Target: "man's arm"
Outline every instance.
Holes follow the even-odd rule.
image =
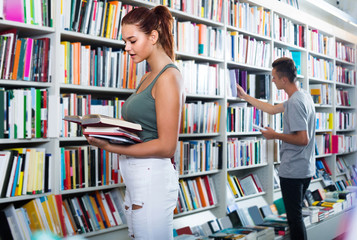
[[[277,104],[278,105],[273,105],[269,103],[261,101],[247,94],[240,85],[237,84],[237,91],[238,97],[239,97],[245,100],[251,104],[252,105],[261,110],[270,114],[275,114],[280,113],[284,111],[284,108],[283,103]]]

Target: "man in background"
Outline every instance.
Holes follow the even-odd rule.
[[[284,57],[276,60],[272,64],[272,79],[278,90],[283,89],[288,95],[288,100],[282,103],[275,105],[261,101],[247,94],[241,86],[237,85],[237,92],[238,96],[257,108],[270,114],[275,114],[284,112],[283,123],[283,133],[279,133],[268,127],[261,131],[262,135],[267,139],[277,139],[282,141],[280,152],[280,157],[281,163],[279,169],[280,184],[292,240],[302,240],[307,239],[306,229],[303,221],[302,210],[303,201],[305,193],[309,186],[311,179],[315,172],[315,134],[316,118],[314,104],[310,94],[303,90],[299,90],[295,83],[297,74],[294,60]]]

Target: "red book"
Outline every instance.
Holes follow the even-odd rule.
[[[50,39],[48,38],[41,38],[40,40],[44,41],[43,42],[43,56],[41,57],[42,61],[42,65],[40,75],[40,82],[48,82],[48,80],[49,72],[48,74],[49,68],[49,57]]]
[[[78,170],[79,174],[79,188],[83,188],[84,187],[83,176],[83,170],[84,168],[83,163],[83,158],[82,151],[83,151],[80,146],[78,149],[78,162],[79,172]]]
[[[191,235],[193,234],[191,228],[188,226],[184,227],[181,228],[177,229],[176,230],[177,234],[180,235],[186,234]]]
[[[62,195],[55,195],[57,211],[58,211],[59,218],[61,226],[61,228],[63,232],[63,236],[66,237],[67,235],[67,230],[66,226],[63,212],[62,199]]]
[[[201,178],[205,181],[204,182],[207,192],[209,203],[210,205],[214,205],[214,203],[212,191],[210,187],[209,180],[207,175],[206,175]]]
[[[330,175],[332,175],[332,173],[329,167],[329,166],[324,158],[322,158],[321,161],[323,163],[324,167],[325,168],[327,173]]]
[[[105,198],[108,204],[110,210],[115,221],[116,225],[118,225],[122,224],[122,221],[120,217],[119,212],[112,200],[110,193],[106,192],[108,193],[104,193]]]
[[[42,116],[43,118],[43,120],[41,120],[41,128],[42,138],[47,138],[47,133],[48,123],[47,114],[46,116]],[[47,90],[43,89],[41,91],[42,105],[42,109],[46,111],[42,111],[44,112],[48,112],[48,105],[47,101],[48,99],[47,94],[48,96]]]
[[[332,145],[331,143],[332,147],[331,152],[333,153],[337,153],[339,152],[338,145],[338,135],[332,135],[331,139]]]

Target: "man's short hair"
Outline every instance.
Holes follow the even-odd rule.
[[[291,83],[294,83],[296,79],[297,75],[297,70],[294,61],[290,58],[286,57],[282,57],[277,59],[272,63],[272,66],[275,70],[280,79],[282,77],[287,77]]]

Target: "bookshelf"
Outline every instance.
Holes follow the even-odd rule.
[[[279,166],[279,156],[274,154],[275,142],[264,140],[259,132],[255,131],[250,127],[244,130],[237,127],[232,129],[228,118],[239,118],[238,111],[255,112],[234,96],[229,88],[230,84],[230,70],[239,70],[240,77],[244,75],[250,79],[257,79],[257,76],[269,75],[271,71],[271,62],[279,56],[297,54],[300,58],[301,71],[298,76],[300,87],[309,90],[312,85],[325,85],[332,90],[330,94],[332,101],[316,104],[316,111],[325,115],[322,119],[326,120],[326,116],[332,116],[332,127],[323,127],[317,131],[317,135],[356,135],[356,126],[337,127],[337,115],[350,116],[356,124],[356,108],[357,102],[356,83],[342,78],[343,73],[347,76],[356,70],[356,48],[357,36],[351,34],[283,3],[275,1],[252,0],[242,1],[244,9],[251,9],[265,16],[266,22],[270,22],[270,28],[265,28],[258,24],[252,29],[238,21],[232,21],[227,18],[234,19],[234,14],[228,15],[230,7],[228,1],[223,1],[222,19],[202,17],[198,14],[196,6],[185,11],[179,10],[179,6],[171,6],[171,11],[176,21],[175,37],[182,37],[178,42],[195,35],[194,31],[185,33],[183,37],[178,32],[179,23],[188,26],[205,25],[216,37],[216,43],[221,45],[216,51],[199,53],[198,49],[199,39],[195,37],[194,46],[180,45],[177,52],[177,65],[182,69],[187,89],[187,108],[200,104],[221,106],[213,111],[220,120],[212,130],[206,131],[182,130],[178,140],[187,144],[205,140],[216,141],[220,146],[216,167],[212,169],[188,171],[180,175],[180,180],[188,181],[200,177],[208,176],[212,179],[218,201],[212,205],[178,213],[174,218],[174,227],[193,226],[202,224],[211,219],[224,216],[226,212],[227,204],[231,200],[243,208],[253,205],[260,205],[264,202],[271,203],[282,196],[278,188],[274,190],[274,167]],[[61,42],[80,42],[82,46],[90,45],[92,49],[103,48],[111,48],[113,52],[121,52],[125,46],[123,41],[101,37],[63,29],[62,25],[65,21],[61,12],[61,1],[52,1],[54,16],[54,27],[37,26],[4,20],[0,20],[0,31],[12,28],[18,29],[20,37],[50,37],[50,82],[17,81],[1,79],[0,86],[6,89],[31,88],[48,90],[48,125],[47,138],[15,139],[0,139],[1,149],[17,148],[43,148],[52,155],[50,172],[51,180],[51,193],[62,195],[64,199],[80,196],[97,191],[109,191],[115,188],[124,188],[123,183],[108,184],[68,190],[64,189],[61,174],[62,150],[86,146],[85,138],[73,134],[67,137],[63,135],[62,113],[60,99],[72,95],[73,99],[89,98],[106,101],[109,109],[117,108],[133,91],[133,87],[125,88],[106,85],[102,86],[74,84],[65,84],[64,75],[63,48]],[[227,200],[227,174],[240,178],[253,174],[258,176],[263,188],[262,192]],[[333,181],[347,178],[349,174],[338,172],[337,159],[342,157],[347,164],[354,164],[357,157],[357,149],[352,148],[345,152],[323,153],[315,158],[325,158],[330,167]],[[260,158],[246,164],[234,163],[231,158],[233,149],[237,149],[237,142],[259,145]],[[239,49],[239,40],[255,43],[254,48],[260,49],[261,61],[246,60],[231,53],[231,41],[237,42],[234,49]],[[127,238],[127,229],[125,223],[117,226],[83,234],[85,238],[100,239]],[[310,48],[310,43],[308,31],[320,33],[329,38],[330,54]],[[0,199],[0,207],[4,208],[13,201],[17,207],[35,198],[48,195],[48,192],[34,195],[26,195]],[[311,65],[312,59],[324,61],[330,65],[332,72],[329,76],[312,74]],[[281,93],[277,93],[269,79],[270,95],[260,97],[265,101],[275,104],[282,102],[287,97]],[[300,35],[294,36],[281,34],[277,28],[279,20],[299,29]],[[192,74],[184,75],[191,69],[201,69],[204,73],[209,71],[216,77],[202,84],[202,80]],[[153,7],[160,1],[122,0],[121,3],[136,6]],[[336,103],[337,93],[335,89],[347,92],[350,98],[350,106],[344,106]],[[279,125],[275,123],[280,117],[270,117],[262,115],[259,122],[263,126],[269,124],[279,130]],[[322,179],[315,179],[311,185],[311,189],[322,188]],[[341,54],[346,48],[350,55],[336,55],[335,49],[336,43]],[[312,235],[322,226],[318,224],[308,228]],[[70,7],[69,0],[63,1],[66,7]],[[231,115],[227,114],[229,108],[235,109]]]

